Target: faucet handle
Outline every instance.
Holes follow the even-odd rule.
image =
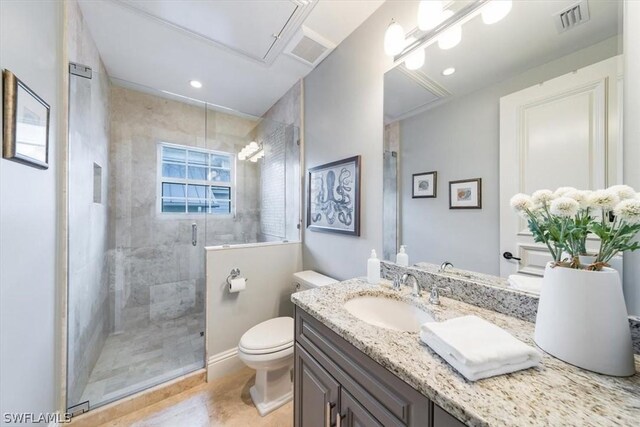
[[[429,299],[429,303],[436,305],[440,305],[440,297],[439,292],[442,291],[450,292],[452,290],[448,287],[441,287],[436,284],[433,284],[430,293]]]
[[[401,288],[401,276],[400,274],[396,274],[393,278],[393,289],[396,290],[400,290]]]

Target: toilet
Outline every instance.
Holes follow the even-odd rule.
[[[248,330],[241,338],[238,347],[239,358],[249,367],[256,370],[256,376],[255,385],[250,388],[250,395],[260,415],[264,416],[292,400],[293,394],[292,372],[294,361],[294,319],[290,317],[278,317],[264,321]],[[301,291],[338,282],[336,280],[313,271],[303,271],[294,274],[293,279],[297,291]]]

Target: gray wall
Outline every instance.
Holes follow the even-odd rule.
[[[499,101],[500,97],[613,56],[618,53],[618,38],[614,37],[593,46],[527,71],[515,77],[463,97],[455,98],[443,105],[401,121],[401,187],[402,243],[407,245],[411,262],[427,262],[439,264],[446,259],[459,268],[491,274],[499,275],[499,236],[500,232],[499,215]],[[482,210],[449,210],[448,181],[482,177]],[[412,173],[438,170],[438,197],[434,199],[411,199]]]
[[[58,160],[57,151],[60,145],[58,119],[61,114],[62,48],[62,2],[35,2],[1,1],[0,6],[0,68],[11,70],[51,106],[49,138],[49,169],[41,170],[4,159],[0,159],[0,374],[0,415],[9,412],[54,412],[57,408],[59,361],[57,356],[60,339],[58,318],[56,314],[56,255],[57,199],[60,189],[56,183]]]
[[[361,196],[361,237],[356,237],[310,231],[305,229],[303,255],[305,269],[313,269],[338,279],[343,279],[366,274],[366,261],[372,248],[382,255],[383,117],[383,75],[392,60],[384,54],[383,45],[384,32],[392,17],[400,18],[408,13],[415,11],[415,5],[405,2],[386,2],[345,40],[313,71],[304,80],[304,149],[305,169],[352,156],[362,155]]]
[[[625,77],[624,111],[624,181],[634,187],[636,191],[640,191],[640,134],[640,78],[640,29],[640,2],[628,1],[625,8],[624,25],[624,44],[625,56],[624,73]],[[624,270],[625,298],[629,312],[640,317],[640,250],[633,253],[626,253],[624,257]]]
[[[66,42],[69,60],[89,66],[93,69],[94,73],[92,80],[70,75],[69,114],[69,163],[68,167],[69,209],[69,249],[68,322],[69,328],[68,341],[68,392],[69,406],[78,403],[94,366],[100,354],[109,331],[107,232],[109,156],[109,102],[110,84],[96,46],[82,16],[80,9],[76,1],[65,1],[67,24]],[[94,163],[102,167],[102,178],[100,191],[102,198],[101,203],[94,203]]]

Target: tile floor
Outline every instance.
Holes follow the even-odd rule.
[[[250,398],[249,389],[255,382],[255,372],[248,367],[210,383],[204,383],[132,413],[110,421],[102,425],[106,427],[198,427],[211,426],[240,427],[288,427],[293,425],[293,405],[292,401],[263,418],[259,415]]]
[[[89,400],[91,409],[203,367],[204,363],[204,336],[199,335],[204,329],[204,313],[186,315],[174,320],[158,321],[150,324],[146,327],[134,329],[111,335],[107,338],[100,356],[94,367],[80,402]]]

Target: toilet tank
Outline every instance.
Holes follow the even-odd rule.
[[[293,274],[293,278],[296,289],[296,291],[302,291],[332,284],[339,282],[337,280],[319,273],[311,270],[298,272]]]

